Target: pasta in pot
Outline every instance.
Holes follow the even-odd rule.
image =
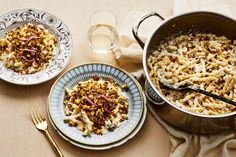
[[[216,36],[215,34],[195,33],[191,33],[185,35],[173,36],[162,42],[159,46],[157,50],[151,53],[147,61],[149,70],[149,74],[153,82],[158,90],[170,101],[181,108],[185,109],[192,112],[209,115],[223,114],[235,111],[236,107],[226,103],[198,93],[190,91],[179,92],[168,89],[161,89],[158,82],[160,81],[171,85],[177,87],[184,85],[188,85],[195,88],[199,88],[226,98],[231,100],[236,101],[236,41],[230,40],[223,36]]]

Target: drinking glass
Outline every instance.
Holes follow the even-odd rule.
[[[97,12],[96,12],[90,17],[89,24],[90,27],[88,31],[88,44],[93,51],[97,53],[107,53],[111,52],[115,45],[116,45],[118,36],[116,31],[117,21],[116,17],[113,13],[106,11],[99,11]]]

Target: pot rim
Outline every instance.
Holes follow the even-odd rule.
[[[152,38],[156,32],[163,24],[167,23],[172,20],[178,17],[187,15],[198,14],[198,13],[209,14],[217,16],[220,16],[226,19],[232,20],[232,21],[236,22],[236,20],[231,17],[230,17],[227,15],[214,12],[210,11],[189,11],[191,12],[186,12],[170,16],[160,23],[158,27],[146,40],[143,52],[143,67],[145,75],[149,83],[155,92],[169,105],[170,105],[176,109],[190,115],[205,118],[220,118],[232,116],[236,115],[236,111],[224,114],[212,115],[205,115],[192,112],[186,110],[181,108],[176,105],[172,103],[161,94],[156,88],[150,78],[147,67],[147,52],[148,46]],[[164,103],[163,105],[165,105]]]

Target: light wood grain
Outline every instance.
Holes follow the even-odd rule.
[[[172,0],[97,0],[15,0],[0,0],[1,7],[0,11],[0,15],[12,10],[22,8],[36,8],[48,11],[62,19],[67,25],[72,33],[73,43],[73,53],[71,62],[66,69],[82,63],[97,61],[113,64],[115,63],[111,55],[96,55],[88,48],[86,38],[87,33],[89,16],[94,12],[98,10],[108,10],[114,12],[118,19],[118,23],[120,23],[127,13],[132,10],[145,12],[151,10],[155,10],[165,16],[169,16],[173,13],[171,9],[173,4]],[[43,110],[46,116],[46,100],[51,86],[56,78],[40,85],[28,86],[18,86],[0,80],[0,151],[0,157],[52,157],[56,156],[53,150],[43,134],[36,129],[31,121],[27,106],[30,104],[38,104]],[[170,144],[168,136],[166,132],[156,120],[152,117],[149,112],[146,121],[142,129],[134,138],[123,145],[114,149],[103,151],[92,151],[79,148],[63,140],[49,124],[49,130],[66,157],[140,157],[157,157],[155,156],[165,157],[169,155],[170,151]],[[236,5],[235,1],[231,0],[229,2],[231,8]]]

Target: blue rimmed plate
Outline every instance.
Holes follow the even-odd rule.
[[[41,10],[28,8],[24,9],[15,10],[0,16],[0,38],[4,38],[9,31],[16,28],[24,25],[28,23],[35,25],[42,25],[52,34],[56,35],[57,39],[57,46],[54,52],[54,55],[48,66],[40,71],[33,74],[21,74],[14,71],[4,66],[0,60],[0,78],[8,82],[21,85],[29,85],[38,84],[47,81],[51,79],[57,75],[66,67],[69,62],[71,56],[72,50],[72,37],[70,32],[68,28],[64,22],[57,17],[47,12]]]
[[[118,141],[128,136],[135,128],[138,124],[142,116],[144,105],[143,95],[140,86],[135,79],[126,72],[114,66],[100,63],[93,63],[87,64],[80,65],[71,69],[65,73],[56,81],[52,87],[49,95],[48,104],[48,111],[52,121],[58,129],[62,133],[72,140],[76,142],[88,145],[104,145],[113,143]],[[63,102],[65,93],[65,87],[70,88],[74,87],[79,81],[86,80],[90,78],[95,75],[98,75],[104,79],[107,79],[109,76],[113,77],[114,81],[117,82],[120,87],[123,83],[127,84],[128,90],[124,91],[128,96],[128,102],[129,106],[128,111],[128,120],[123,121],[120,127],[116,128],[114,131],[106,133],[105,135],[99,135],[93,134],[90,136],[85,137],[80,130],[75,127],[71,127],[67,124],[63,122],[65,117],[64,106]]]
[[[139,123],[133,131],[126,137],[116,142],[110,144],[104,145],[95,145],[97,146],[91,145],[87,145],[80,143],[74,141],[70,139],[61,132],[60,132],[51,119],[51,117],[49,114],[49,119],[52,125],[59,135],[64,139],[70,143],[74,145],[85,149],[94,150],[105,150],[120,146],[121,145],[125,143],[131,139],[139,132],[143,125],[145,121],[147,113],[147,107],[148,106],[144,105],[144,107],[143,113],[141,119]],[[145,104],[146,104],[146,100],[144,95],[144,104]]]

